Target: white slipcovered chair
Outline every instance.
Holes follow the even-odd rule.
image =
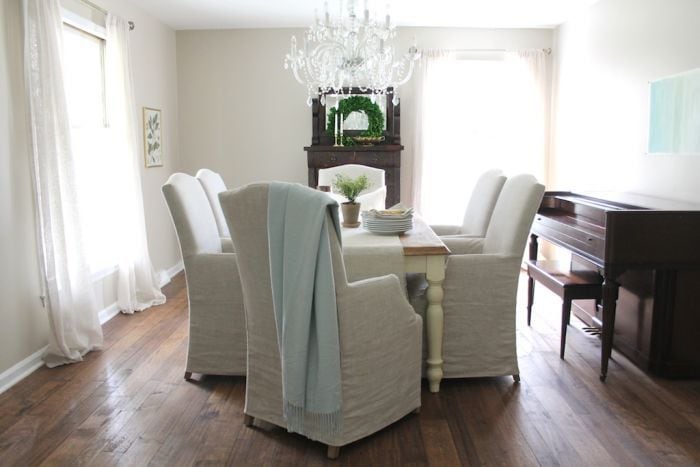
[[[340,203],[347,201],[342,195],[333,192],[333,182],[335,181],[336,175],[341,174],[351,178],[355,178],[362,175],[366,175],[370,184],[369,188],[361,192],[356,201],[361,204],[361,210],[369,210],[374,209],[381,210],[386,208],[386,195],[385,174],[384,170],[362,165],[354,164],[348,164],[319,170],[318,173],[318,186],[331,186],[331,196]]]
[[[520,175],[508,179],[503,187],[484,238],[449,238],[443,240],[451,251],[461,251],[468,254],[449,255],[444,284],[444,301],[443,371],[445,378],[478,377],[512,375],[518,382],[519,372],[516,349],[516,301],[518,282],[523,253],[530,229],[544,192],[544,187],[532,175]]]
[[[246,340],[243,303],[236,254],[223,252],[222,243],[212,209],[202,186],[194,177],[180,173],[172,174],[162,188],[176,231],[185,267],[189,308],[189,341],[185,377],[188,381],[193,373],[224,375],[246,375]]]
[[[196,178],[202,186],[212,209],[219,235],[223,239],[228,239],[223,241],[224,251],[231,252],[233,251],[230,239],[230,235],[226,221],[223,215],[218,197],[219,193],[227,190],[226,185],[221,175],[209,169],[203,168],[196,173]]]
[[[329,214],[326,214],[336,295],[340,347],[342,410],[343,421],[340,434],[334,435],[322,431],[302,433],[309,438],[328,444],[328,457],[336,457],[340,447],[378,431],[420,407],[421,347],[422,321],[408,303],[395,276],[389,275],[348,283],[340,244]],[[245,305],[248,346],[248,363],[244,414],[245,424],[250,426],[255,418],[284,427],[281,366],[271,286],[267,220],[269,184],[259,183],[221,194],[220,199],[236,249]],[[246,222],[231,223],[232,219],[246,219]]]
[[[501,170],[493,169],[482,174],[477,181],[474,187],[463,218],[463,222],[461,226],[455,225],[436,225],[430,226],[437,235],[444,236],[484,237],[486,233],[493,211],[506,179]]]

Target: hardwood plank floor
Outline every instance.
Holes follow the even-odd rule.
[[[165,288],[169,303],[131,316],[119,315],[106,324],[104,350],[90,353],[82,363],[53,369],[42,368],[0,396],[0,466],[9,465],[275,465],[495,465],[700,465],[700,381],[672,381],[649,377],[615,352],[606,384],[598,380],[600,340],[583,332],[577,324],[568,332],[566,360],[559,360],[559,299],[540,286],[531,327],[525,326],[524,299],[519,302],[518,341],[522,382],[515,385],[509,377],[443,381],[440,394],[430,394],[424,386],[421,414],[412,414],[375,435],[343,448],[338,461],[326,461],[324,446],[276,427],[243,427],[244,377],[206,377],[190,384],[183,379],[187,339],[187,304],[182,274]]]

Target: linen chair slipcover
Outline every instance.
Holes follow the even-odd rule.
[[[320,170],[318,172],[318,182],[319,186],[330,186],[332,191],[333,183],[337,174],[342,174],[351,178],[355,178],[362,175],[366,175],[371,186],[367,189],[362,191],[356,201],[361,204],[361,210],[368,210],[374,209],[381,210],[386,208],[386,195],[385,174],[384,170],[357,164],[347,164]],[[342,195],[331,192],[331,196],[340,203],[347,201]]]
[[[213,212],[219,234],[222,239],[230,239],[230,235],[226,221],[223,215],[218,197],[219,193],[227,190],[226,185],[221,175],[209,169],[201,168],[195,176],[202,186],[209,202]]]
[[[433,225],[431,227],[436,234],[440,236],[457,236],[484,237],[488,228],[491,217],[498,198],[506,179],[501,170],[493,169],[482,174],[477,181],[473,190],[464,215],[462,226],[452,225]]]
[[[329,458],[340,447],[378,431],[420,407],[421,346],[422,319],[416,315],[404,296],[396,276],[390,275],[348,283],[340,245],[334,228],[328,225],[336,293],[340,346],[343,421],[341,432],[336,437],[326,432],[306,432],[306,437],[329,445]],[[238,256],[238,262],[245,306],[248,346],[248,362],[244,413],[247,425],[256,417],[284,428],[281,367],[271,288],[267,220],[269,183],[259,183],[219,194],[221,202]],[[246,219],[246,222],[230,222],[234,219]],[[329,213],[325,222],[332,223]]]
[[[189,379],[191,373],[223,375],[246,375],[246,340],[242,294],[238,272],[237,259],[235,253],[224,253],[212,210],[203,188],[195,178],[181,173],[171,175],[162,188],[176,231],[184,263],[189,307],[189,342],[185,378]]]
[[[444,294],[443,377],[448,378],[497,376],[510,375],[519,381],[519,372],[516,347],[516,300],[519,274],[524,250],[530,229],[544,192],[544,187],[531,175],[519,175],[506,181],[496,204],[484,238],[443,238],[450,251],[461,251],[467,254],[449,255],[443,286]]]

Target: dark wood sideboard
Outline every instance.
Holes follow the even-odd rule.
[[[307,151],[308,175],[308,185],[315,188],[318,184],[318,170],[348,164],[358,164],[383,169],[385,173],[385,181],[387,189],[386,203],[388,207],[398,203],[400,199],[400,176],[401,152],[404,146],[393,144],[385,145],[335,147],[331,146],[311,146],[303,148]]]
[[[359,164],[385,170],[385,181],[387,189],[386,206],[391,206],[400,202],[400,185],[401,153],[403,149],[400,138],[400,105],[393,105],[391,96],[382,96],[386,101],[386,123],[383,135],[385,139],[382,143],[369,146],[356,145],[352,146],[334,146],[333,138],[326,131],[326,106],[322,104],[318,98],[312,100],[312,144],[304,148],[307,153],[308,179],[308,186],[315,188],[318,184],[318,170],[348,164]],[[360,95],[364,94],[361,90],[354,88],[345,90],[345,94]],[[361,132],[348,131],[347,136],[356,135]]]

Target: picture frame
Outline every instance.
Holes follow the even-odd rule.
[[[656,155],[700,156],[700,68],[698,68],[655,80],[649,83],[649,117],[647,154]]]
[[[162,125],[162,111],[158,109],[147,107],[143,107],[143,126],[144,154],[145,168],[159,167],[163,166],[163,148]]]

